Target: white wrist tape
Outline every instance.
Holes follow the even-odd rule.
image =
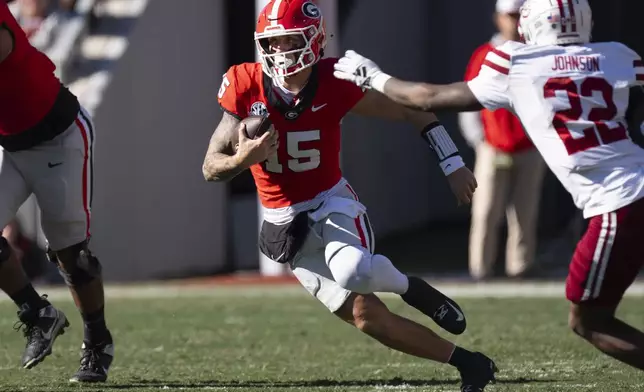
[[[443,171],[446,177],[457,170],[465,166],[465,163],[460,155],[456,155],[445,160],[439,163],[439,165]]]
[[[437,154],[439,161],[442,161],[454,155],[458,155],[458,149],[442,124],[436,122],[429,125],[423,129],[423,136]]]
[[[445,175],[448,175],[465,165],[459,153],[458,149],[442,124],[435,122],[426,126],[423,130],[421,135],[428,143],[437,156],[439,163]]]
[[[387,81],[392,78],[390,75],[383,73],[385,72],[380,72],[372,79],[371,83],[372,89],[373,89],[381,93],[384,93],[384,87]]]

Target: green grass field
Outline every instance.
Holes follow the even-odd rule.
[[[37,367],[29,371],[21,369],[19,364],[24,342],[21,335],[11,329],[16,320],[14,305],[5,300],[0,303],[0,391],[75,391],[79,390],[126,391],[218,391],[379,391],[383,390],[458,391],[458,374],[453,368],[406,356],[383,347],[332,316],[315,300],[297,286],[269,286],[249,288],[237,286],[198,288],[134,290],[128,295],[114,295],[118,290],[109,292],[108,322],[116,339],[116,356],[109,383],[93,387],[69,384],[67,380],[77,367],[83,325],[72,304],[63,293],[53,293],[52,300],[68,314],[73,326],[57,342],[53,355]],[[488,387],[488,391],[601,391],[643,390],[644,384],[641,374],[598,353],[572,334],[566,327],[567,302],[562,297],[548,298],[460,298],[459,302],[468,315],[468,331],[455,339],[462,346],[483,350],[496,360],[501,370],[496,385]],[[636,325],[644,326],[644,310],[638,297],[625,300],[620,312],[622,317]],[[387,304],[395,311],[435,328],[433,322],[394,297],[386,297]]]

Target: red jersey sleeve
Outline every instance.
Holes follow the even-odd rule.
[[[336,94],[342,110],[348,112],[364,97],[365,93],[361,88],[350,82],[338,79],[333,76],[334,66],[339,59],[337,58],[331,58],[324,60],[321,64],[320,70],[322,71],[321,75],[329,75]],[[323,78],[321,82],[325,82]]]
[[[477,48],[474,53],[473,53],[467,66],[464,78],[464,81],[469,81],[475,78],[479,73],[482,67],[488,52],[490,51],[492,47],[489,43],[487,43]]]
[[[222,82],[218,94],[218,100],[221,108],[228,113],[240,119],[247,117],[248,112],[246,108],[246,93],[250,82],[250,78],[242,65],[236,65],[229,68],[227,72],[223,76]]]
[[[340,84],[340,95],[342,96],[347,112],[351,110],[364,96],[366,92],[359,87],[354,84],[347,81],[342,80],[338,80]]]

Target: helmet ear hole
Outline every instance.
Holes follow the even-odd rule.
[[[258,40],[261,47],[266,53],[270,53],[270,47],[268,38],[264,38]]]

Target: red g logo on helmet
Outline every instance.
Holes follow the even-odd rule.
[[[320,18],[321,14],[319,8],[314,3],[310,2],[307,2],[302,5],[302,11],[304,15],[310,18],[316,19]]]

